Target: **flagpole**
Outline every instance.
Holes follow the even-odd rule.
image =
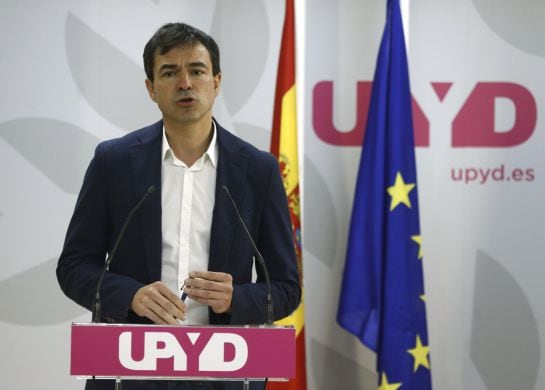
[[[297,94],[296,98],[297,124],[297,129],[305,129],[306,119],[303,110],[305,106],[306,86],[304,74],[305,66],[306,40],[306,0],[298,0],[294,2],[295,10],[296,46],[295,59],[296,57],[296,76]],[[301,211],[301,215],[304,215],[304,158],[299,158],[299,187]],[[304,131],[298,131],[298,156],[305,156],[304,149]],[[302,234],[304,238],[304,230]]]
[[[401,0],[400,4],[402,20],[403,22],[403,26],[407,56],[409,56],[409,34],[410,28],[409,30],[410,16],[410,0]]]

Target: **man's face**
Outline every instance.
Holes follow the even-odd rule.
[[[212,116],[212,107],[216,97],[219,93],[219,88],[222,74],[212,75],[212,65],[208,51],[201,43],[195,43],[173,48],[164,54],[155,53],[154,64],[154,81],[146,80],[146,86],[152,100],[156,102],[163,115],[163,119],[167,124],[184,126],[196,124],[209,124]]]

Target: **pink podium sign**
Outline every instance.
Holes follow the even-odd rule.
[[[74,323],[71,330],[71,375],[85,377],[94,376],[103,378],[126,377],[174,378],[178,377],[241,378],[292,378],[295,374],[295,330],[291,327],[246,327],[176,326]]]

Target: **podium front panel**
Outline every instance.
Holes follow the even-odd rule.
[[[74,323],[71,330],[71,375],[86,377],[113,378],[117,377],[160,378],[222,378],[226,379],[245,378],[292,378],[295,374],[295,329],[291,327],[250,327],[182,326]]]

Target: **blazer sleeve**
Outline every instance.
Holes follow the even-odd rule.
[[[104,268],[107,253],[112,243],[112,236],[117,229],[112,222],[111,202],[108,194],[109,188],[107,155],[108,143],[101,143],[97,147],[93,158],[85,174],[83,184],[76,203],[73,215],[68,227],[62,252],[58,262],[56,272],[58,281],[64,293],[75,302],[91,311],[99,278]],[[143,284],[130,277],[109,271],[104,276],[101,291],[101,311],[105,320],[111,322],[121,322],[126,320],[132,298],[136,292]]]

